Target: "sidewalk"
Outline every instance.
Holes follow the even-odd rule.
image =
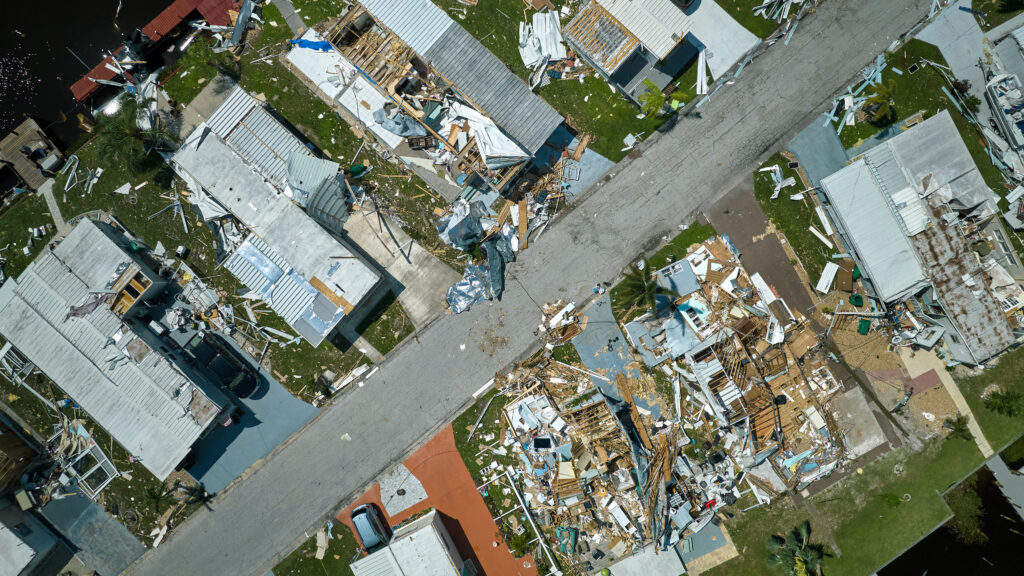
[[[38,190],[44,197],[53,220],[57,229],[57,233],[55,239],[60,239],[67,235],[71,230],[71,226],[65,221],[62,215],[58,204],[53,194],[54,179],[50,178]]]
[[[912,356],[909,348],[900,348],[900,356],[911,378],[915,378],[932,370],[936,372],[960,413],[968,417],[969,429],[982,454],[987,459],[995,453],[985,437],[964,397],[952,377],[946,369],[945,364],[932,352],[919,351]]]
[[[278,8],[292,32],[297,37],[303,34],[307,28],[304,21],[295,10],[291,0],[272,0],[273,5]]]

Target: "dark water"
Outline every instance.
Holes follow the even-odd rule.
[[[989,539],[986,544],[979,546],[967,546],[960,542],[950,529],[941,527],[877,573],[881,576],[996,576],[1024,574],[1024,523],[996,485],[992,473],[985,467],[977,473],[976,489],[982,500],[985,513],[983,517],[983,529]]]
[[[122,6],[116,22],[113,18],[120,0],[57,0],[46,2],[19,0],[6,0],[2,2],[4,22],[0,39],[0,135],[5,134],[20,123],[26,115],[34,117],[64,148],[74,142],[79,134],[74,112],[80,111],[71,95],[70,86],[101,60],[105,52],[120,47],[122,33],[126,34],[147,23],[173,0],[121,0]],[[61,123],[62,111],[68,120]],[[72,52],[86,64],[82,64]]]

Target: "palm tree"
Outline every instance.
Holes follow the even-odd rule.
[[[641,109],[644,114],[648,115],[659,112],[664,106],[666,99],[665,95],[649,78],[644,80],[642,84],[647,90],[643,93],[638,95],[637,98],[641,105]]]
[[[875,87],[875,93],[868,97],[865,104],[869,106],[876,107],[871,122],[877,124],[887,122],[895,117],[896,112],[893,99],[896,91],[896,85],[894,79],[890,79],[886,82]]]
[[[118,163],[124,165],[131,174],[144,170],[150,149],[163,145],[170,140],[165,128],[156,120],[154,125],[149,129],[144,129],[139,126],[139,120],[142,114],[148,113],[148,102],[139,103],[134,98],[124,97],[120,109],[114,114],[100,119],[97,137],[97,150],[101,158],[108,163]]]
[[[677,293],[660,285],[654,277],[654,271],[647,259],[642,259],[642,265],[635,265],[625,276],[618,286],[617,295],[623,299],[622,306],[628,310],[638,306],[645,306],[651,312],[656,312],[656,296],[660,294],[674,296],[678,296]]]
[[[969,429],[967,416],[963,415],[959,415],[954,418],[945,419],[944,426],[950,430],[949,437],[951,438],[955,437],[960,439],[969,441],[972,440],[972,435]]]
[[[996,391],[989,395],[985,400],[985,407],[1004,416],[1013,417],[1020,415],[1024,406],[1024,397],[1019,392],[1013,391],[1004,392],[1002,391]]]
[[[153,509],[157,515],[161,514],[171,502],[171,491],[163,487],[151,487],[146,489],[144,496],[146,501]]]
[[[790,531],[787,536],[773,535],[769,538],[766,545],[771,554],[768,561],[769,566],[782,566],[784,576],[798,576],[821,575],[821,563],[827,554],[821,544],[810,543],[811,529],[809,521],[805,521]]]

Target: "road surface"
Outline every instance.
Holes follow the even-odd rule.
[[[537,345],[533,333],[542,316],[536,304],[560,298],[582,300],[596,281],[610,280],[643,251],[652,248],[732,188],[813,117],[818,119],[831,95],[846,85],[870,60],[927,13],[931,0],[829,0],[815,13],[804,20],[789,46],[776,46],[745,69],[736,85],[722,91],[701,110],[704,118],[682,120],[674,129],[651,140],[631,159],[613,169],[614,176],[591,190],[575,208],[542,235],[508,271],[508,289],[502,303],[479,305],[469,313],[441,318],[395,352],[363,386],[350,391],[256,470],[214,500],[212,511],[200,510],[131,570],[132,574],[162,576],[173,574],[265,574],[343,502],[349,501],[467,405],[471,395],[495,373]]]

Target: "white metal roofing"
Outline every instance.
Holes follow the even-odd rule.
[[[526,84],[477,40],[439,8],[427,0],[367,0],[361,4],[384,26],[393,32],[442,75],[454,84],[455,89],[489,116],[498,126],[531,154],[535,154],[562,123],[561,115],[530,90]]]
[[[188,174],[257,236],[282,263],[279,267],[287,274],[291,270],[308,283],[317,279],[334,293],[334,297],[341,298],[356,308],[379,282],[380,275],[319,225],[300,208],[250,170],[246,162],[213,133],[203,134],[205,127],[200,126],[176,152],[172,160],[176,170]],[[290,311],[297,305],[304,310],[291,325],[314,346],[323,341],[322,327],[312,316],[322,319],[328,315],[321,299],[315,298],[310,305],[307,290],[284,290],[278,293],[275,286],[276,298],[269,302],[276,311]],[[243,263],[236,260],[229,269],[243,270]],[[340,320],[340,316],[331,319],[329,328],[333,328]],[[285,280],[281,286],[290,285],[291,280]]]
[[[428,514],[397,530],[388,546],[350,565],[354,576],[403,576],[415,574],[417,576],[460,576],[460,566],[455,565],[459,558],[453,558],[449,550],[450,540],[435,510]]]
[[[887,302],[906,296],[924,285],[926,279],[913,248],[892,211],[870,169],[863,159],[858,161],[823,179],[821,185],[832,205],[833,211],[841,221],[840,229],[847,232],[845,239],[852,244],[851,248],[858,257],[864,276],[870,279],[880,298]]]
[[[384,129],[372,116],[372,111],[380,109],[392,100],[384,94],[362,74],[334,46],[327,52],[294,46],[287,53],[286,58],[292,65],[330,99],[337,102],[370,130],[378,140],[383,142],[393,150],[403,142],[404,138]],[[313,29],[308,29],[302,38],[312,41],[321,41],[322,37]],[[343,90],[344,85],[336,72],[340,69],[349,88]]]
[[[684,11],[669,0],[595,0],[603,7],[627,29],[638,38],[647,49],[660,59],[665,58],[686,35],[692,27],[692,23]]]
[[[396,34],[411,48],[417,53],[423,55],[455,23],[444,11],[428,0],[361,0],[360,3],[382,23]]]
[[[223,139],[240,155],[265,177],[277,186],[282,186],[287,173],[286,163],[293,154],[310,155],[309,150],[305,144],[275,118],[266,109],[239,86],[235,86],[222,104],[211,114],[206,123],[212,131]]]
[[[36,555],[36,551],[0,521],[0,575],[18,575],[31,562]]]
[[[105,289],[106,281],[127,255],[90,220],[83,220],[54,251],[44,251],[17,279],[0,287],[0,333],[66,393],[160,480],[167,477],[226,404],[222,395],[205,382],[190,377],[164,355],[138,339],[107,306],[102,305],[84,317],[66,317],[70,307],[86,304],[93,297],[89,291]],[[119,357],[130,342],[150,349],[138,362],[124,357],[111,367],[110,359]],[[121,331],[115,344],[107,342]],[[193,418],[185,412],[191,403]]]

